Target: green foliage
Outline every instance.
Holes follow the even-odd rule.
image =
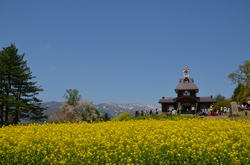
[[[223,96],[219,94],[220,95],[218,95],[214,98],[216,98],[215,108],[217,109],[220,109],[222,107],[230,107],[230,99],[227,99]]]
[[[215,103],[215,109],[220,109],[222,107],[227,107],[227,108],[231,107],[230,104],[230,100],[228,99],[226,100],[220,101]]]
[[[114,121],[120,121],[129,120],[133,118],[131,114],[129,112],[125,112],[121,114],[120,114],[112,119]]]
[[[108,114],[109,113],[105,113],[103,117],[103,120],[106,121],[110,120],[110,118]]]
[[[226,99],[223,95],[219,94],[215,97],[216,101],[217,102],[222,101],[226,100]]]
[[[69,105],[76,106],[79,101],[80,101],[81,97],[81,95],[80,95],[78,90],[76,89],[66,89],[66,92],[64,96],[66,99]]]
[[[232,96],[232,100],[235,101],[239,102],[243,103],[241,102],[245,102],[247,101],[247,97],[250,97],[250,88],[246,86],[245,86],[242,84],[238,84],[238,86],[236,87]]]
[[[228,76],[232,81],[235,85],[236,83],[239,84],[243,84],[244,86],[248,86],[249,88],[250,82],[250,61],[248,60],[247,60],[241,65],[239,65],[238,69],[234,72],[228,75]]]
[[[246,102],[247,97],[250,97],[250,61],[246,60],[242,65],[239,65],[238,69],[234,72],[228,75],[228,76],[232,81],[235,84],[237,84],[237,86],[234,91],[232,98],[233,101],[241,102]]]
[[[19,122],[20,118],[25,117],[34,120],[40,119],[45,117],[42,113],[44,109],[40,106],[42,101],[35,96],[42,90],[40,87],[36,86],[36,82],[30,81],[34,78],[30,69],[27,65],[27,63],[24,59],[24,54],[20,55],[17,48],[13,44],[0,51],[0,104],[0,125],[11,123],[15,123],[15,124]]]

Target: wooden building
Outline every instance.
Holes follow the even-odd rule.
[[[162,97],[159,101],[162,107],[162,112],[168,112],[174,109],[179,113],[190,114],[195,113],[199,111],[208,109],[211,105],[215,103],[217,101],[212,96],[204,97],[198,97],[197,94],[199,91],[199,89],[194,82],[194,79],[189,77],[189,73],[190,71],[189,69],[186,65],[183,70],[183,72],[184,78],[179,79],[179,83],[175,89],[175,91],[177,95],[178,96],[174,98],[166,97]]]

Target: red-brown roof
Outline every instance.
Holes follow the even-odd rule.
[[[211,102],[215,103],[216,101],[216,99],[212,97],[200,97],[199,102]]]
[[[185,77],[187,78],[183,78],[179,80],[179,83],[176,88],[175,91],[182,90],[197,90],[197,93],[199,89],[198,88],[194,83],[194,82],[193,78],[191,78]]]
[[[163,97],[163,98],[159,100],[159,103],[174,103],[174,101],[175,103],[174,98],[167,98]]]

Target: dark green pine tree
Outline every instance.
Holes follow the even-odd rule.
[[[3,79],[4,78],[2,74],[4,69],[4,68],[1,58],[2,58],[1,54],[1,50],[0,52],[0,126],[3,125],[4,121],[5,121],[4,118],[4,106],[5,98],[6,98],[4,90],[5,82]]]
[[[8,47],[4,48],[0,53],[0,61],[1,67],[0,72],[1,102],[1,108],[0,115],[1,123],[4,124],[12,123],[17,124],[20,120],[20,118],[26,118],[34,120],[44,118],[43,113],[44,109],[40,106],[41,104],[41,100],[37,98],[38,93],[42,91],[41,87],[36,86],[36,82],[32,82],[33,77],[29,67],[28,68],[27,63],[24,59],[24,55],[18,55],[18,49],[13,44]]]

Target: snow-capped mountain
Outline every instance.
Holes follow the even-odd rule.
[[[155,111],[159,111],[160,107],[158,106],[142,104],[122,104],[108,103],[104,103],[102,104],[96,105],[97,109],[102,113],[107,113],[111,116],[113,117],[118,115],[124,112],[130,112],[131,114],[135,114],[136,111],[142,111],[149,112],[150,110]]]
[[[143,104],[123,104],[107,103],[103,103],[101,104],[95,105],[98,110],[103,114],[108,113],[109,116],[112,117],[116,116],[124,112],[129,112],[133,115],[134,115],[136,111],[141,111],[148,112],[151,110],[155,112],[156,111],[160,112],[160,107],[158,106]],[[49,115],[53,113],[54,112],[60,111],[60,108],[62,104],[62,102],[46,102],[42,104],[43,107],[47,107],[47,111],[46,109],[44,112],[45,115]]]

